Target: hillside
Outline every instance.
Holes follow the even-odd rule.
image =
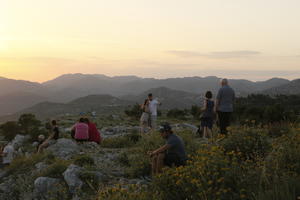
[[[201,100],[202,99],[200,95],[195,94],[178,90],[174,90],[164,87],[158,87],[160,88],[155,88],[148,90],[144,92],[139,95],[129,95],[121,97],[123,99],[130,100],[128,101],[136,102],[140,104],[144,102],[150,92],[154,95],[154,98],[157,98],[162,104],[160,108],[163,109],[168,109],[177,108],[181,109],[185,108],[189,108],[193,105],[202,103]]]
[[[274,95],[282,94],[287,95],[299,95],[300,93],[300,79],[296,79],[286,84],[275,87],[262,91],[263,94]]]
[[[212,76],[208,77],[195,77],[173,78],[162,79],[148,78],[141,78],[134,76],[121,76],[111,77],[99,74],[66,74],[41,84],[27,81],[0,78],[0,97],[1,101],[0,110],[0,116],[6,115],[10,113],[18,112],[35,104],[46,101],[60,103],[67,103],[81,97],[92,95],[106,94],[119,97],[122,96],[137,96],[142,93],[153,88],[158,88],[163,87],[195,94],[202,95],[208,90],[211,90],[215,94],[220,87],[219,82],[220,78]],[[230,79],[230,85],[235,89],[237,96],[245,96],[252,93],[256,93],[285,85],[285,87],[289,87],[290,80],[274,78],[269,80],[256,82],[245,80]],[[280,93],[282,89],[274,90],[274,92]],[[187,96],[191,96],[190,94],[186,94]],[[142,100],[138,97],[138,101]]]
[[[83,113],[95,111],[99,114],[104,113],[111,112],[114,110],[121,110],[128,105],[132,104],[132,102],[124,100],[108,95],[90,95],[85,97],[77,99],[68,103],[63,103],[45,102],[39,103],[29,108],[23,110],[12,115],[1,117],[0,121],[15,120],[23,113],[30,113],[35,114],[38,118],[43,119],[49,118],[62,115],[78,115],[81,113]]]

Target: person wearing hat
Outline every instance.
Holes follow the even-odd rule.
[[[185,165],[187,158],[185,150],[184,142],[183,141],[180,137],[173,133],[171,126],[168,124],[164,124],[160,129],[160,131],[162,138],[166,140],[166,144],[163,146],[153,151],[148,152],[149,155],[152,159],[152,174],[154,175],[160,173],[163,167],[166,166],[170,167],[174,166],[178,167],[179,166]]]

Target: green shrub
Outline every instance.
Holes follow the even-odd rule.
[[[36,164],[43,161],[48,162],[52,162],[53,155],[51,154],[32,154],[34,155],[30,155],[30,157],[22,156],[15,158],[12,162],[8,167],[8,171],[10,174],[17,173],[24,173],[31,170],[35,168],[35,164]]]
[[[86,187],[87,185],[89,189],[95,193],[97,192],[100,184],[99,179],[96,174],[95,172],[88,171],[84,171],[80,173],[80,178],[85,184],[86,182]]]
[[[56,159],[55,161],[40,173],[39,176],[55,178],[63,178],[63,172],[67,169],[70,164],[70,161],[60,160],[61,159]]]
[[[109,138],[105,138],[101,144],[102,147],[109,148],[127,148],[132,146],[140,140],[141,136],[137,133],[131,133],[126,135],[114,137]]]
[[[229,133],[220,143],[220,145],[224,148],[225,152],[230,152],[239,153],[241,158],[245,160],[250,159],[257,159],[262,158],[270,151],[271,147],[271,142],[269,138],[268,139],[267,134],[265,130],[251,127],[247,127],[243,126],[245,127],[229,128]]]
[[[167,112],[167,117],[172,118],[180,119],[184,120],[186,119],[186,115],[189,114],[184,110],[176,109],[172,109]]]
[[[80,155],[76,157],[72,160],[74,160],[74,164],[80,166],[94,166],[95,164],[94,159],[91,157],[87,155]]]
[[[0,126],[0,128],[1,132],[5,139],[10,141],[11,140],[20,132],[21,128],[17,122],[11,121],[9,121],[5,123]]]

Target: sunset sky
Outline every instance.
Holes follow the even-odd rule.
[[[108,0],[0,0],[0,76],[4,77],[42,82],[66,73],[79,73],[115,75],[137,75],[143,77],[154,77],[158,78],[214,75],[222,77],[262,80],[276,76],[291,79],[300,78],[300,0]]]

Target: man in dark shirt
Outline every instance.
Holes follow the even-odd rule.
[[[172,129],[171,129],[170,125],[166,124],[160,128],[161,135],[166,141],[165,145],[153,151],[148,152],[152,159],[152,173],[153,175],[161,172],[162,168],[165,166],[170,166],[168,167],[176,166],[180,166],[185,165],[187,158],[184,144],[181,138],[173,133]]]
[[[44,148],[46,148],[51,145],[55,143],[59,138],[59,128],[58,128],[56,120],[52,120],[51,125],[52,123],[52,130],[50,135],[46,141],[45,139],[45,142],[39,146],[38,151],[38,153],[41,153],[42,152]]]
[[[233,106],[235,98],[235,93],[233,89],[228,85],[228,80],[226,79],[222,79],[221,82],[222,87],[219,89],[216,100],[216,104],[215,108],[218,115],[220,130],[221,134],[227,134],[227,127],[230,125],[231,115],[233,111]]]

